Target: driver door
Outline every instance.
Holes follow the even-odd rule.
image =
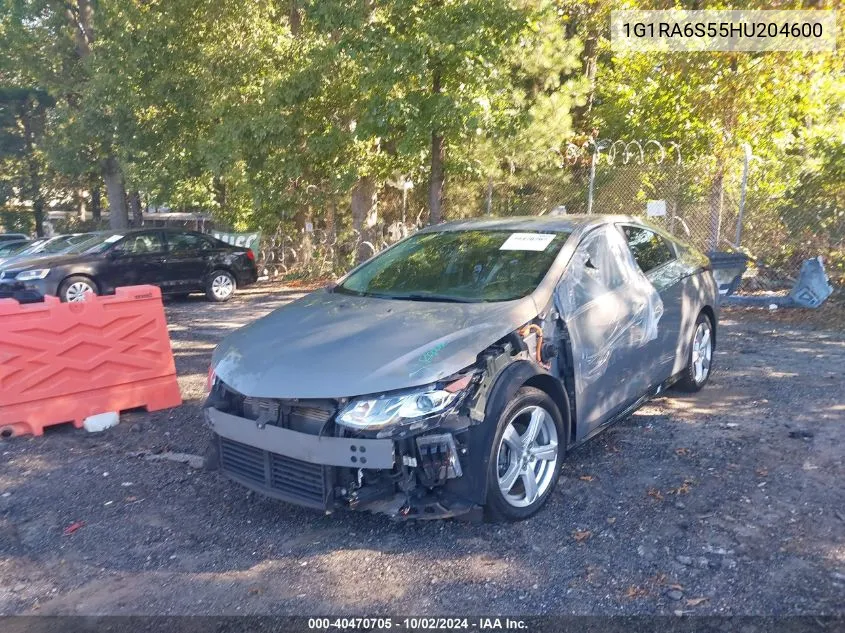
[[[602,226],[588,233],[578,246],[555,292],[556,304],[567,326],[572,343],[579,439],[589,434],[611,419],[643,394],[648,388],[650,380],[647,369],[652,364],[642,357],[647,342],[655,337],[657,322],[662,314],[662,303],[656,291],[639,270],[621,233],[613,226]]]
[[[108,286],[112,288],[143,284],[162,285],[165,250],[162,236],[159,231],[131,233],[115,244],[108,255],[110,260],[104,275]]]

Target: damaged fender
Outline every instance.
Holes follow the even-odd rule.
[[[488,391],[477,394],[477,398],[486,400],[483,421],[470,427],[467,440],[467,452],[472,458],[465,461],[463,477],[450,482],[450,488],[453,493],[479,505],[485,505],[488,485],[489,464],[492,458],[493,442],[500,413],[514,397],[517,391],[528,382],[548,392],[557,405],[563,419],[566,431],[564,441],[570,437],[571,426],[568,398],[561,382],[532,361],[516,359],[500,370]]]

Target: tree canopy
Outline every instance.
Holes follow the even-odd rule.
[[[643,1],[576,0],[253,0],[0,0],[0,205],[29,215],[62,190],[92,203],[103,187],[114,226],[126,225],[139,204],[207,212],[235,228],[267,228],[316,221],[336,230],[346,226],[363,233],[379,205],[404,183],[412,183],[409,217],[431,221],[489,211],[493,183],[506,179],[520,192],[532,191],[534,173],[558,162],[567,143],[587,144],[599,138],[672,140],[705,167],[690,185],[690,195],[706,196],[738,173],[726,167],[749,142],[758,160],[748,196],[770,205],[773,218],[810,203],[835,219],[843,210],[836,174],[841,170],[845,125],[842,53],[708,53],[614,54],[608,41],[611,9],[645,7]],[[779,8],[804,8],[805,2],[784,0]],[[833,0],[811,2],[813,8],[833,8]],[[697,8],[721,8],[721,2],[702,2]],[[560,182],[580,177],[563,169]]]

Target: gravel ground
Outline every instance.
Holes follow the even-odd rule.
[[[164,412],[123,414],[120,426],[96,435],[58,426],[41,438],[19,438],[0,444],[0,614],[486,614],[491,608],[506,614],[641,614],[674,613],[757,615],[845,614],[845,495],[842,447],[845,443],[845,334],[768,321],[765,313],[731,312],[722,317],[714,376],[706,389],[693,397],[663,396],[568,456],[558,488],[546,509],[530,521],[508,526],[459,522],[398,523],[367,513],[318,514],[259,497],[220,477],[185,464],[146,458],[167,451],[202,455],[210,435],[201,425],[199,405],[211,349],[223,335],[301,294],[302,290],[263,288],[242,293],[227,305],[212,305],[198,297],[166,303],[184,406]],[[63,532],[77,521],[83,525],[68,535]]]

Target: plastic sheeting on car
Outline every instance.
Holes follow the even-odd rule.
[[[659,321],[663,314],[663,303],[656,289],[638,267],[621,233],[613,227],[601,227],[588,234],[578,246],[555,293],[555,304],[567,323],[572,344],[576,381],[584,385],[594,382],[604,374],[615,351],[627,347],[639,348],[657,337]]]

